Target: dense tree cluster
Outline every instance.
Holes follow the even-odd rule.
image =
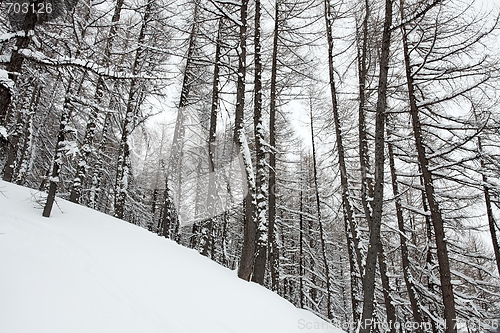
[[[403,331],[403,323],[413,323],[412,332],[486,331],[500,316],[500,173],[498,9],[488,2],[469,0],[277,0],[273,1],[125,0],[17,0],[3,1],[0,19],[0,164],[3,180],[44,191],[43,216],[49,217],[58,196],[117,217],[189,247],[235,271],[240,278],[262,284],[294,303],[350,330],[362,332]]]

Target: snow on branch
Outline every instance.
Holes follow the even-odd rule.
[[[14,82],[9,78],[8,74],[9,74],[7,71],[0,69],[0,84],[11,91],[13,90],[14,86]]]
[[[160,77],[133,75],[114,71],[109,68],[101,66],[90,60],[86,60],[74,58],[66,57],[51,58],[44,55],[43,53],[26,49],[22,49],[18,52],[25,58],[38,63],[51,66],[60,67],[69,66],[82,68],[90,71],[98,75],[118,79],[147,79],[152,80],[157,79],[161,79]]]
[[[16,37],[23,37],[25,36],[25,32],[23,31],[16,31],[18,32],[9,33],[5,33],[1,35],[0,36],[0,43],[3,43],[8,41]]]

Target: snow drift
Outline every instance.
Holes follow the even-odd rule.
[[[86,208],[58,199],[50,218],[41,218],[41,206],[37,202],[38,192],[0,181],[0,332],[11,333],[115,333],[164,333],[243,333],[342,332],[307,311],[297,309],[287,301],[261,286],[238,279],[233,271],[224,268],[195,252],[138,227]]]

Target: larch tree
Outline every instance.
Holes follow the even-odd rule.
[[[331,4],[329,0],[324,0],[324,13],[326,28],[326,32],[328,47],[328,63],[329,83],[332,105],[332,111],[334,120],[336,144],[341,185],[342,207],[347,243],[347,247],[350,266],[351,294],[351,303],[353,315],[353,321],[358,322],[361,318],[361,303],[362,287],[361,280],[363,272],[363,263],[358,226],[356,221],[349,187],[348,178],[344,139],[342,131],[342,126],[339,109],[335,77],[334,58],[333,60],[334,52],[333,28],[334,18],[331,9]]]
[[[366,325],[372,318],[373,314],[375,285],[375,281],[377,261],[382,245],[381,243],[380,234],[384,196],[384,181],[385,137],[385,121],[387,105],[387,93],[391,37],[391,31],[393,11],[393,5],[392,0],[386,0],[383,31],[379,69],[378,96],[376,108],[375,148],[374,163],[375,172],[374,175],[374,187],[373,191],[372,216],[369,222],[369,243],[366,258],[366,264],[363,282],[363,288],[364,292],[363,301],[363,314],[361,320],[362,326],[359,332],[368,333],[371,329],[371,325]]]
[[[252,276],[252,280],[263,285],[266,269],[269,240],[269,235],[267,209],[268,192],[266,166],[267,166],[266,155],[266,146],[263,119],[262,92],[262,73],[261,50],[261,5],[260,0],[256,0],[255,4],[254,45],[254,64],[255,68],[254,79],[254,125],[255,147],[256,152],[255,183],[256,192],[255,195],[255,207],[254,211],[256,227],[256,231],[255,258]]]

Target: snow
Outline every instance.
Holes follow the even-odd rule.
[[[240,333],[271,332],[275,333],[312,332],[341,332],[307,311],[298,309],[272,292],[256,284],[239,279],[234,272],[220,266],[197,253],[139,227],[57,198],[57,207],[50,218],[41,218],[40,193],[0,180],[0,332],[19,333],[80,333],[138,333],[188,333]]]
[[[61,144],[64,146],[65,155],[75,157],[79,152],[79,150],[78,143],[75,141],[65,141]]]
[[[6,71],[2,69],[0,69],[0,85],[2,85],[11,91],[12,91],[14,87],[14,83],[8,76],[9,73]]]
[[[48,57],[39,51],[34,51],[27,49],[22,49],[18,51],[22,56],[35,62],[51,66],[61,67],[64,66],[69,66],[80,67],[91,71],[99,75],[120,79],[160,79],[157,77],[134,75],[130,75],[101,66],[91,60],[87,60],[62,56],[55,58]]]
[[[0,126],[0,137],[6,139],[8,138],[8,134],[6,128],[2,126]]]

